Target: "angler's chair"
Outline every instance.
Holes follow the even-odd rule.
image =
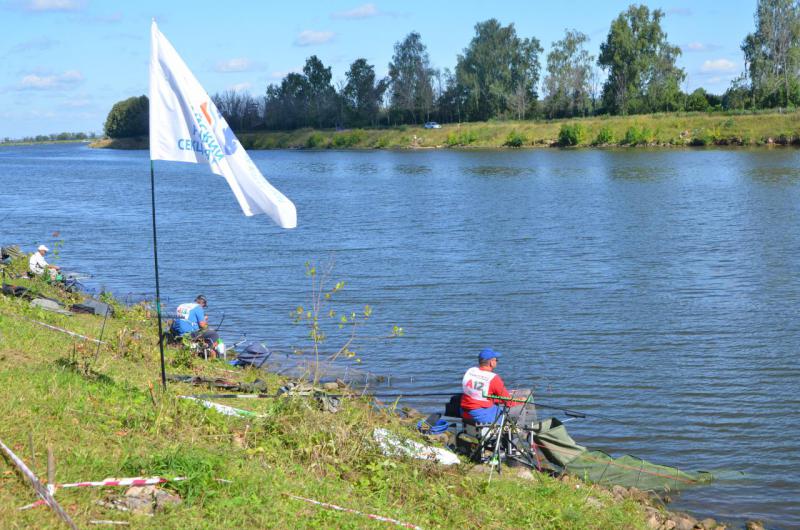
[[[488,463],[494,470],[496,466],[499,474],[501,468],[500,464],[504,462],[508,464],[518,463],[541,471],[541,463],[533,442],[533,434],[528,425],[519,425],[517,417],[510,413],[509,403],[505,403],[500,406],[500,413],[493,423],[478,423],[473,420],[463,419],[463,432],[459,434],[456,440],[456,446],[476,463]]]

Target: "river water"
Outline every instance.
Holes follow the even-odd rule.
[[[275,151],[250,153],[266,177],[297,204],[299,227],[282,231],[264,217],[244,218],[225,182],[200,165],[155,163],[162,293],[172,306],[203,293],[208,297],[212,323],[226,314],[221,332],[229,344],[245,334],[283,352],[307,344],[304,328],[291,323],[290,312],[311,299],[305,261],[335,262],[331,280],[347,282],[332,307],[349,312],[370,304],[375,312],[354,343],[364,369],[392,376],[393,387],[421,392],[457,390],[462,374],[486,345],[502,352],[498,370],[509,386],[534,387],[538,400],[617,419],[626,425],[596,418],[571,421],[569,430],[582,444],[617,455],[625,453],[690,470],[737,470],[745,475],[681,493],[672,507],[735,522],[757,517],[778,528],[800,527],[800,397],[800,230],[800,152],[793,150],[542,150],[520,151]],[[0,148],[0,244],[19,243],[27,250],[63,239],[60,264],[93,275],[92,282],[124,296],[153,292],[148,153],[93,150],[81,144]],[[334,326],[324,351],[344,343]],[[405,329],[403,338],[385,339],[394,324]],[[435,411],[439,399],[413,404]]]

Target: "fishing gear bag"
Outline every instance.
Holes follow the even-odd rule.
[[[231,364],[242,367],[253,366],[251,367],[260,368],[267,360],[270,357],[271,353],[264,344],[257,342],[249,342],[242,345],[237,346],[237,350],[241,350],[236,359]]]
[[[86,298],[80,303],[74,304],[69,308],[72,312],[84,314],[91,314],[105,316],[107,312],[109,316],[113,316],[114,312],[113,307],[105,303],[90,298]]]
[[[17,286],[9,284],[2,284],[2,293],[9,296],[20,297],[25,296],[28,292],[28,288],[21,286]]]
[[[450,399],[445,405],[445,411],[444,415],[451,417],[461,417],[461,401],[462,393],[452,395]]]

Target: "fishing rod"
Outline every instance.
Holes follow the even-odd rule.
[[[571,409],[560,405],[552,404],[547,404],[533,401],[535,407],[559,411],[570,417],[579,418],[588,418],[592,417],[628,426],[632,424],[617,419],[602,415],[593,413],[587,413]],[[400,393],[388,394],[369,394],[373,397],[384,398],[435,397],[447,397],[454,396],[455,392],[449,393],[424,393],[404,394]],[[524,404],[528,400],[516,398],[507,398],[499,396],[486,396],[490,398],[506,400],[515,402],[520,404]]]
[[[222,325],[225,319],[225,310],[224,312],[223,310],[221,319],[214,331],[217,332],[218,332]]]
[[[544,404],[532,401],[530,395],[527,399],[509,398],[489,395],[489,398],[502,400],[521,404],[525,407],[525,403],[532,403],[536,407],[560,411],[569,417],[582,419],[591,418],[596,418],[628,426],[632,424],[617,419],[597,414],[581,412],[561,406]],[[404,394],[365,394],[361,395],[347,394],[330,394],[319,392],[331,397],[344,398],[359,398],[363,397],[378,398],[397,398],[422,397],[446,397],[454,395],[454,393],[426,393]],[[283,396],[292,396],[292,393],[287,392],[276,394],[205,394],[193,395],[192,397],[204,399],[262,399],[275,398]],[[295,394],[297,397],[301,394]]]

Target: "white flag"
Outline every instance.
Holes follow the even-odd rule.
[[[199,163],[208,162],[213,173],[225,177],[246,217],[264,212],[283,228],[296,228],[296,210],[294,204],[266,180],[239,142],[211,99],[172,46],[159,30],[154,20],[151,29],[151,50],[149,100],[150,140],[150,159]]]

